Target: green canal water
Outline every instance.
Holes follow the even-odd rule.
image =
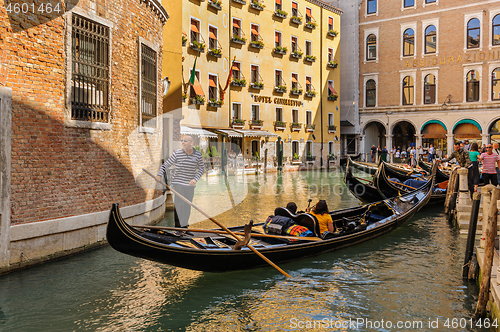
[[[473,326],[470,320],[474,311],[478,290],[475,285],[462,280],[461,273],[466,239],[462,237],[447,223],[441,206],[425,208],[395,231],[370,241],[352,247],[280,265],[293,277],[288,279],[271,267],[219,274],[198,272],[160,264],[124,255],[107,246],[78,255],[0,276],[0,332],[55,331],[491,331]],[[226,225],[237,225],[252,219],[256,222],[262,221],[277,207],[294,200],[302,208],[306,207],[308,198],[326,200],[331,210],[360,204],[345,188],[339,172],[299,172],[295,173],[238,176],[229,178],[228,183],[217,177],[202,178],[197,187],[194,202]],[[192,211],[192,227],[214,227],[209,223]],[[172,213],[168,212],[161,224],[172,225]]]

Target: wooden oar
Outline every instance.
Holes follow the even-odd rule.
[[[399,182],[393,181],[388,179],[388,181],[394,184],[399,185],[410,188],[410,189],[415,190],[419,188],[415,188],[404,184]]]
[[[227,232],[220,230],[214,230],[194,229],[188,228],[190,229],[173,227],[153,226],[148,226],[130,225],[131,227],[152,229],[165,230],[179,231],[183,232],[187,231],[195,233],[202,233],[223,234],[227,234]],[[251,233],[252,237],[273,238],[282,239],[297,240],[318,241],[322,241],[322,239],[315,237],[305,237],[287,236],[267,234],[255,233]],[[234,234],[239,235],[246,235],[242,232],[236,232],[235,230]]]
[[[238,241],[242,241],[239,237],[226,227],[218,222],[203,211],[190,201],[181,195],[165,183],[159,180],[152,174],[147,170],[143,168],[143,171],[155,179],[159,183],[163,185],[177,196],[194,208],[203,215],[210,220],[216,224],[225,231],[232,236]],[[265,261],[276,269],[281,273],[287,277],[292,277],[287,273],[266,257],[252,246],[249,244],[246,246],[250,249]]]

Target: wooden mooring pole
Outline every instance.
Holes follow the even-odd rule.
[[[489,212],[487,218],[487,226],[485,234],[486,240],[486,245],[484,254],[484,258],[481,271],[482,271],[480,288],[477,306],[474,316],[474,319],[478,319],[486,316],[486,307],[489,297],[490,280],[493,261],[495,239],[497,232],[497,212],[498,210],[496,202],[500,199],[500,188],[497,187],[492,190],[491,202]],[[483,223],[486,221],[483,215]]]
[[[445,212],[448,216],[448,222],[451,222],[453,220],[454,212],[456,205],[458,193],[459,185],[458,167],[455,167],[452,172],[451,178],[447,190],[447,196],[445,202]]]
[[[481,198],[481,194],[479,192],[475,192],[473,195],[472,209],[470,218],[468,234],[466,249],[464,262],[463,269],[463,278],[468,279],[470,261],[471,261],[474,249],[474,245],[477,223],[478,217]]]

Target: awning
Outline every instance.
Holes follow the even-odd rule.
[[[278,135],[265,131],[261,130],[235,130],[235,131],[243,134],[245,138],[246,137],[277,137]]]
[[[191,21],[191,31],[193,31],[197,33],[199,33],[199,32],[196,21]]]
[[[227,129],[214,129],[217,131],[224,133],[228,135],[228,137],[234,137],[239,138],[243,137],[243,134],[240,133],[233,130]]]
[[[239,20],[237,20],[233,19],[233,27],[238,28],[240,28],[240,24]]]
[[[328,22],[328,24],[333,26],[333,18],[331,17],[329,17]]]
[[[181,135],[185,135],[202,136],[214,138],[217,138],[217,134],[214,133],[203,129],[201,128],[193,128],[185,126],[181,126]]]
[[[252,26],[251,28],[252,34],[257,35],[259,35],[259,33],[257,29],[258,29],[257,26]]]

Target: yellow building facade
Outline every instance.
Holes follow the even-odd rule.
[[[339,64],[340,10],[323,2],[314,0],[264,0],[258,1],[238,0],[183,1],[182,8],[183,97],[181,131],[201,138],[196,142],[202,147],[207,144],[215,145],[224,140],[233,143],[229,148],[248,157],[258,156],[262,159],[266,150],[270,161],[276,156],[276,140],[284,140],[284,161],[311,164],[317,167],[325,165],[329,154],[338,154],[340,96],[337,92],[340,86]]]

